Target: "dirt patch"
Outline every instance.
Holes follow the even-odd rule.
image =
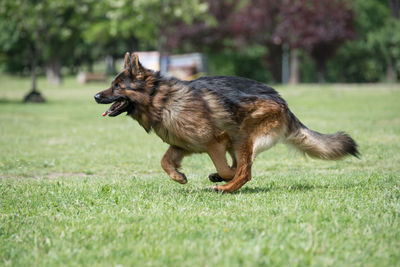
[[[0,174],[0,179],[5,178],[5,179],[16,178],[47,178],[54,179],[62,177],[67,178],[78,178],[89,177],[95,175],[94,173],[90,173],[90,174],[80,172],[76,173],[68,172],[51,172],[53,173],[45,174],[22,174],[18,175],[6,174]]]

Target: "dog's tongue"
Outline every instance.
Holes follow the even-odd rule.
[[[114,111],[121,106],[121,102],[119,101],[114,102],[111,106],[110,106],[108,110],[107,110],[101,115],[104,117],[108,115]]]

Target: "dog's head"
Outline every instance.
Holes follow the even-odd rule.
[[[103,113],[103,116],[109,115],[108,116],[114,117],[124,112],[131,115],[136,111],[139,106],[148,106],[150,99],[150,94],[155,82],[156,78],[153,71],[147,69],[142,66],[136,53],[131,55],[127,52],[125,56],[123,71],[118,74],[111,83],[111,87],[96,94],[94,97],[97,103],[104,104],[108,104],[113,103],[107,111]]]

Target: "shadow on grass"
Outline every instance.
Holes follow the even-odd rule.
[[[284,186],[280,186],[272,185],[265,187],[246,187],[237,191],[236,193],[250,194],[255,193],[266,193],[272,191],[276,191],[299,192],[306,192],[316,190],[321,190],[332,189],[336,190],[345,189],[350,189],[350,188],[366,186],[366,182],[359,182],[357,183],[350,183],[342,185],[331,185],[333,184],[318,185],[297,183],[290,185]]]
[[[12,99],[4,98],[0,98],[0,104],[24,104],[22,97],[21,99]]]
[[[21,98],[22,99],[14,99],[4,98],[0,98],[0,104],[19,105],[33,105],[44,104],[49,105],[47,104],[52,103],[56,101],[50,101],[46,99],[46,101],[44,102],[23,102],[25,101]],[[59,102],[61,102],[60,100]]]
[[[294,192],[298,191],[303,192],[321,189],[333,188],[329,185],[320,185],[300,184],[292,184],[294,185],[284,186],[278,186],[272,185],[265,187],[246,187],[234,193],[242,193],[246,194],[259,193],[266,193],[272,191],[283,191]]]
[[[233,193],[231,194],[238,194],[242,193],[247,194],[262,193],[266,193],[272,190],[275,190],[270,187],[244,187]],[[223,193],[222,192],[218,192],[214,190],[213,190],[212,186],[209,187],[200,189],[199,191],[202,192],[210,193],[211,192],[217,194]]]
[[[334,190],[341,189],[347,189],[355,187],[365,186],[366,184],[362,182],[358,183],[351,183],[343,185],[333,185],[329,184],[321,185],[316,185],[304,183],[297,183],[290,185],[284,186],[280,186],[272,184],[262,187],[257,186],[255,187],[244,187],[233,193],[234,194],[263,194],[273,191],[299,192],[306,192],[315,190],[336,189]],[[214,192],[211,187],[200,189],[200,191],[205,192]]]

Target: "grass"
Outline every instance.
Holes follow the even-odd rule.
[[[49,101],[45,104],[21,104],[20,100],[29,87],[29,79],[1,75],[0,83],[0,265],[9,266],[105,265],[110,266],[294,266],[312,265],[317,266],[400,266],[400,89],[398,85],[307,85],[277,88],[288,102],[293,112],[309,127],[322,132],[347,131],[359,142],[362,159],[350,158],[337,162],[307,159],[292,154],[281,144],[258,156],[253,168],[253,179],[234,195],[213,193],[207,177],[213,170],[212,162],[204,155],[195,155],[183,161],[183,171],[188,175],[189,183],[185,185],[174,183],[162,170],[159,162],[167,146],[153,134],[149,135],[128,117],[102,118],[101,114],[107,107],[93,103],[92,95],[101,89],[106,88],[106,84],[77,85],[71,77],[60,88],[53,88],[39,79],[39,87]]]

